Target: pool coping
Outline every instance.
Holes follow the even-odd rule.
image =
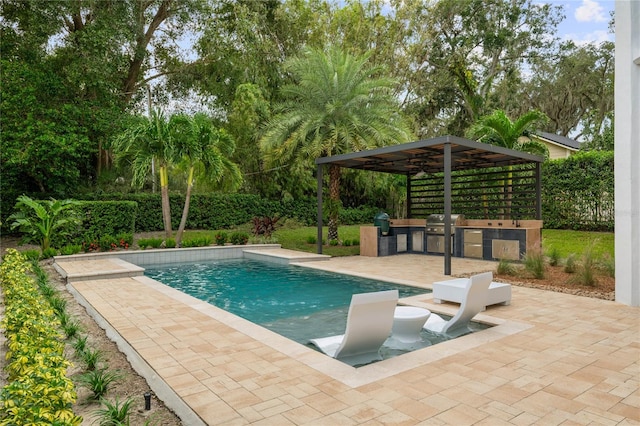
[[[123,269],[128,269],[131,274],[128,278],[136,281],[166,296],[234,329],[267,346],[291,357],[313,369],[346,385],[354,388],[372,383],[509,336],[533,327],[529,324],[511,320],[505,320],[481,313],[473,319],[494,326],[489,329],[358,368],[350,366],[242,318],[172,288],[143,275],[145,269],[121,259],[120,252],[113,253],[81,255],[69,260],[67,256],[55,259],[54,267],[67,279],[67,288],[86,309],[127,357],[136,371],[148,380],[155,393],[188,424],[202,424],[198,416],[140,354],[108,322],[73,286],[74,282],[118,277],[122,277]],[[254,247],[240,246],[243,258],[245,250],[251,256],[278,258],[287,263],[324,270],[318,263],[308,261],[309,257],[302,261],[290,251],[290,256],[277,245]],[[107,262],[118,267],[101,274],[96,270],[85,273],[68,273],[63,266],[82,260]],[[430,295],[421,295],[400,299],[400,304],[427,308],[433,312],[454,315],[458,306],[436,305],[425,301],[425,296],[429,301]],[[343,271],[333,271],[407,285],[415,285],[414,281],[389,279],[378,276]],[[155,251],[168,254],[169,248]],[[158,255],[147,249],[150,254]],[[218,250],[227,248],[214,247]],[[269,255],[266,250],[273,250]],[[150,263],[156,265],[163,262]]]

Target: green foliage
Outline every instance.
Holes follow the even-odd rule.
[[[249,239],[249,235],[245,232],[232,232],[229,238],[229,242],[233,245],[246,245]]]
[[[101,403],[104,408],[95,411],[95,416],[100,426],[128,426],[129,424],[130,411],[134,401],[132,397],[121,403],[117,397],[113,403],[105,399],[101,399]]]
[[[74,319],[70,319],[63,324],[63,330],[65,334],[67,339],[71,339],[77,336],[78,333],[82,330],[82,326],[79,321]]]
[[[73,255],[82,252],[82,245],[64,245],[60,250],[60,254],[63,255]]]
[[[87,348],[87,342],[88,336],[84,335],[85,336],[76,336],[76,338],[73,344],[73,347],[76,353],[76,355],[80,356]]]
[[[610,277],[615,278],[615,259],[607,254],[605,254],[602,258],[600,262],[602,267],[607,275]]]
[[[517,271],[512,262],[509,261],[504,259],[500,259],[497,268],[496,273],[500,275],[508,275],[512,276],[516,275]]]
[[[147,247],[156,248],[160,248],[162,244],[163,240],[162,238],[146,238],[142,239],[139,239],[137,242],[138,246],[143,250],[147,248]]]
[[[5,306],[4,316],[2,323],[7,340],[7,362],[8,384],[0,391],[3,403],[0,413],[0,423],[8,425],[51,424],[79,425],[83,420],[72,412],[72,407],[77,398],[73,383],[66,376],[66,371],[70,364],[64,357],[64,345],[60,340],[57,328],[59,324],[54,311],[38,292],[35,281],[28,275],[31,270],[25,258],[14,250],[9,250],[0,267],[0,276]]]
[[[9,220],[14,220],[10,228],[14,229],[18,228],[23,234],[23,239],[29,242],[36,242],[40,245],[43,252],[49,248],[54,238],[66,235],[73,231],[80,224],[80,220],[76,215],[74,210],[78,204],[75,200],[34,200],[29,197],[23,195],[19,197],[15,207],[16,212],[9,217]]]
[[[577,270],[575,275],[572,280],[572,281],[585,286],[595,286],[596,282],[595,271],[595,258],[593,252],[593,246],[589,246],[583,251],[582,261]]]
[[[117,371],[110,371],[106,369],[94,369],[76,377],[77,383],[89,389],[92,393],[91,400],[98,400],[105,396],[108,391],[110,385],[114,382],[121,379],[123,377],[121,372]]]
[[[57,255],[58,254],[58,250],[54,248],[50,247],[42,251],[42,258],[45,259],[49,259]]]
[[[100,242],[100,248],[106,251],[111,250],[111,242],[121,247],[120,240],[123,239],[125,243],[131,244],[132,240],[132,236],[135,231],[136,218],[138,211],[138,205],[133,201],[82,201],[78,203],[78,211],[83,219],[82,231],[73,236],[74,243],[89,242],[95,240],[101,241],[102,238],[115,239],[119,241],[105,241],[105,245]]]
[[[29,249],[31,250],[25,250],[20,253],[28,260],[31,261],[37,261],[39,260],[41,256],[41,252],[39,250],[33,249]]]
[[[118,248],[119,243],[116,237],[111,235],[102,235],[99,239],[99,244],[100,250],[105,251],[110,251],[114,250]]]
[[[85,364],[86,369],[90,371],[96,370],[98,365],[104,358],[104,354],[101,350],[88,348],[81,352],[81,356],[82,360]]]
[[[172,238],[169,238],[165,240],[165,248],[176,248],[177,246],[176,240]]]
[[[554,246],[554,247],[549,248],[551,249],[547,252],[547,255],[549,259],[549,265],[552,266],[556,266],[560,264],[561,257],[560,252],[558,248]]]
[[[211,245],[212,241],[212,238],[208,236],[203,236],[203,237],[188,239],[183,240],[182,245],[182,247],[186,248],[191,247],[205,247]]]
[[[225,245],[228,239],[228,236],[226,232],[220,231],[215,234],[214,238],[216,245],[221,245],[219,246]]]
[[[307,244],[316,244],[317,242],[317,237],[315,236],[307,236],[306,239]]]
[[[329,245],[332,246],[338,246],[339,244],[339,240],[335,239],[331,239],[329,242]]]
[[[543,164],[542,173],[542,210],[545,227],[553,229],[565,229],[613,232],[614,228],[614,157],[613,151],[589,151],[575,154],[565,159],[548,161]]]
[[[524,261],[525,269],[530,273],[537,279],[543,279],[545,275],[545,267],[544,256],[540,250],[528,250],[524,257]]]
[[[571,253],[566,259],[565,261],[564,270],[565,272],[571,274],[575,273],[577,268],[576,261],[576,257],[575,253]]]

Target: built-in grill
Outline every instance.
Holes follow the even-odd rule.
[[[444,246],[445,236],[445,214],[432,214],[427,217],[426,222],[427,248],[427,252],[444,254],[445,250]],[[450,218],[451,228],[449,238],[450,236],[451,242],[450,248],[452,255],[454,248],[454,239],[455,227],[458,226],[464,225],[464,215],[460,214],[452,214]]]

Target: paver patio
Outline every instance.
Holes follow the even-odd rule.
[[[182,416],[184,424],[270,424],[274,425],[395,424],[463,425],[538,424],[640,424],[640,309],[603,300],[514,286],[511,306],[491,306],[480,316],[502,325],[470,336],[357,369],[353,368],[144,277],[74,280],[68,287],[130,355],[133,365],[146,376],[156,393]],[[431,282],[442,279],[442,258],[410,254],[380,258],[350,257],[301,264],[305,266],[388,279],[408,284],[430,287]],[[453,274],[495,269],[495,263],[453,258]],[[449,314],[458,308],[453,304],[433,305],[430,293],[404,301]],[[94,271],[100,265],[95,262],[83,266]]]

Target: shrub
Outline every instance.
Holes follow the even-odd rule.
[[[86,349],[81,353],[81,357],[84,363],[87,370],[94,370],[98,367],[98,363],[102,361],[104,357],[104,353],[98,349]]]
[[[549,265],[552,266],[556,266],[560,264],[560,260],[561,258],[560,253],[557,247],[551,247],[551,248],[547,254],[549,258]]]
[[[280,217],[276,216],[272,217],[264,216],[266,217],[254,217],[252,221],[253,221],[253,236],[261,236],[270,237],[276,229],[276,225]]]
[[[357,246],[361,245],[360,244],[360,243],[359,239],[353,239],[352,241],[352,245]]]
[[[222,231],[218,232],[217,232],[214,237],[216,245],[225,245],[226,241],[227,243],[227,238],[228,238],[226,233]]]
[[[183,240],[182,245],[182,247],[203,247],[208,246],[210,245],[212,241],[210,237],[206,236],[187,240]]]
[[[329,245],[331,246],[335,246],[339,245],[339,241],[337,239],[333,239],[329,241]]]
[[[134,401],[131,397],[121,404],[120,403],[117,396],[114,403],[101,399],[101,403],[105,407],[95,411],[95,417],[101,426],[120,426],[129,425],[130,409]]]
[[[66,245],[60,249],[60,254],[63,255],[73,255],[79,253],[83,251],[82,246],[83,245]]]
[[[317,237],[315,236],[309,236],[306,238],[306,242],[309,244],[316,244],[317,242]]]
[[[234,232],[229,236],[229,241],[234,245],[246,245],[250,236],[246,233],[242,232]]]
[[[2,323],[7,341],[7,385],[2,389],[1,398],[3,402],[0,414],[2,424],[13,425],[40,424],[80,425],[83,419],[73,413],[72,408],[77,398],[73,383],[66,375],[66,371],[70,364],[64,357],[64,344],[59,340],[58,321],[54,311],[39,292],[32,277],[27,274],[32,271],[25,257],[14,250],[9,250],[0,267],[0,280],[4,295],[5,311]]]
[[[172,238],[169,238],[165,240],[165,248],[175,248],[177,244],[176,245],[176,240]]]
[[[602,259],[601,262],[602,267],[607,275],[610,277],[615,278],[615,259],[607,254],[605,254]]]
[[[524,258],[525,269],[533,275],[537,279],[543,279],[545,275],[545,267],[544,258],[540,250],[528,250]]]
[[[74,341],[73,346],[75,350],[77,356],[81,356],[82,353],[86,350],[88,337],[85,335],[86,336],[76,337],[75,343]]]
[[[497,268],[496,273],[499,275],[508,275],[512,276],[516,275],[516,269],[512,263],[511,262],[504,259],[500,259]]]
[[[352,245],[352,241],[350,239],[346,239],[343,241],[343,245],[348,247]]]
[[[40,258],[41,253],[40,250],[33,249],[29,250],[26,250],[20,253],[29,261],[38,261]]]
[[[121,378],[122,374],[118,371],[108,371],[105,369],[99,369],[97,370],[93,370],[78,376],[76,380],[81,385],[89,389],[92,393],[91,400],[98,400],[106,394],[110,385]]]
[[[159,248],[162,244],[163,240],[160,238],[149,238],[145,239],[139,239],[137,243],[139,247],[143,250],[147,248],[148,247],[155,248]]]
[[[118,241],[118,246],[123,249],[128,249],[133,243],[133,233],[121,233],[116,236],[117,243]]]
[[[571,273],[569,274],[575,273],[576,269],[576,267],[575,254],[571,253],[567,258],[565,262],[564,271],[567,273]]]
[[[82,328],[80,322],[75,319],[73,319],[66,321],[67,322],[63,325],[63,329],[67,338],[67,339],[71,339],[75,337]]]
[[[58,250],[54,248],[50,247],[48,248],[43,250],[42,254],[42,258],[45,259],[49,259],[57,255],[58,254]]]
[[[595,268],[593,252],[593,244],[588,246],[584,252],[582,262],[579,268],[578,268],[576,276],[572,279],[579,284],[587,286],[594,286],[596,283],[595,273],[594,268]]]
[[[99,242],[99,246],[101,250],[106,251],[116,250],[119,246],[119,242],[116,238],[116,237],[109,235],[104,235],[100,237]]]

